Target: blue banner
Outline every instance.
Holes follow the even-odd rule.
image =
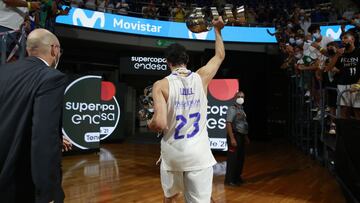
[[[149,36],[184,39],[197,40],[215,40],[215,36],[213,31],[205,32],[196,34],[188,30],[185,23],[172,22],[166,21],[154,20],[118,15],[107,13],[76,8],[72,8],[67,16],[57,16],[56,23],[101,30],[148,36]],[[274,27],[246,27],[226,26],[222,31],[223,40],[226,42],[237,42],[260,43],[276,43],[275,37],[268,34],[267,29],[272,33],[276,32]],[[321,27],[322,33],[324,35],[333,37],[335,40],[339,40],[341,32],[340,26],[325,26]]]

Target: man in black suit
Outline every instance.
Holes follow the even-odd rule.
[[[55,35],[44,29],[37,29],[29,34],[26,46],[29,57],[16,62],[0,66],[0,202],[8,203],[19,202],[35,202],[39,203],[58,202],[63,202],[64,198],[64,194],[61,185],[61,159],[62,137],[60,133],[60,124],[63,96],[66,81],[65,76],[56,69],[61,53],[60,45],[58,40]]]

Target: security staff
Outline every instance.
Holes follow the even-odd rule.
[[[244,97],[244,93],[240,91],[241,92],[236,93],[234,98],[236,102],[235,104],[228,108],[227,115],[226,123],[227,135],[228,151],[227,156],[227,165],[225,179],[225,185],[234,186],[238,186],[243,183],[242,177],[241,177],[243,169],[245,154],[245,144],[249,144],[250,142],[248,135],[248,124],[246,120],[246,114],[243,109]]]

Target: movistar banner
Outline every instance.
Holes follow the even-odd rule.
[[[55,19],[57,23],[76,26],[102,30],[141,35],[160,37],[185,39],[198,40],[215,40],[215,36],[213,31],[195,34],[189,31],[184,23],[171,22],[124,16],[76,8],[72,8],[69,13],[69,15],[63,16],[59,16]],[[245,27],[227,26],[223,29],[222,33],[224,41],[231,42],[271,43],[276,43],[275,37],[268,34],[267,30],[274,34],[275,30],[274,27]],[[335,40],[339,40],[341,30],[339,25],[333,26],[322,26],[321,29],[322,35],[333,37]],[[349,29],[351,25],[346,28]]]
[[[131,17],[82,9],[76,8],[72,8],[69,13],[69,15],[63,16],[58,16],[56,20],[57,23],[102,30],[133,34],[151,36],[171,38],[175,38],[197,40],[215,40],[215,36],[213,31],[196,34],[189,31],[184,23],[171,22]],[[275,37],[271,36],[267,33],[267,29],[274,33],[274,28],[258,27],[260,28],[238,27],[234,27],[228,26],[223,29],[222,33],[224,41],[233,42],[245,42],[268,43],[275,43],[276,41]]]

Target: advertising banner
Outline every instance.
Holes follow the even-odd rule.
[[[233,98],[235,93],[239,91],[239,83],[237,79],[213,79],[208,86],[208,106],[207,125],[210,141],[210,145],[212,149],[217,150],[227,150],[226,133],[226,114],[229,107],[234,104]]]
[[[161,57],[145,56],[131,56],[129,57],[124,57],[120,58],[120,71],[122,74],[141,75],[160,75],[164,76],[169,74],[170,72],[169,68],[167,67],[166,58]]]
[[[120,107],[115,96],[116,90],[114,85],[110,82],[102,82],[101,77],[93,75],[87,75],[79,78],[70,83],[66,89],[64,95],[63,120],[63,127],[62,132],[72,143],[75,147],[81,150],[95,149],[99,148],[99,142],[109,137],[115,130],[119,124],[120,116]]]
[[[206,40],[215,41],[215,35],[213,31],[198,33],[193,33],[188,30],[185,23],[171,22],[132,17],[100,12],[77,8],[71,8],[68,15],[58,16],[56,19],[56,23],[99,30],[109,31],[132,34],[158,37],[173,38],[195,40]],[[222,31],[222,37],[225,42],[237,42],[260,43],[276,43],[276,39],[275,36],[271,36],[268,32],[272,33],[276,32],[274,27],[250,27],[226,26]],[[321,26],[321,34],[324,36],[330,36],[337,40],[339,40],[341,33],[340,25],[334,25],[332,26]],[[347,26],[347,30],[353,26]]]

